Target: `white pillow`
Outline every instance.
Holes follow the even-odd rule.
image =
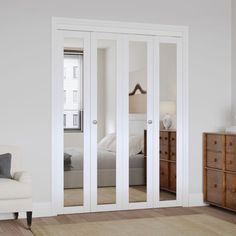
[[[99,142],[98,147],[98,148],[110,151],[111,147],[110,147],[112,143],[115,139],[116,137],[115,133],[112,133],[107,135]]]
[[[131,135],[129,138],[129,156],[133,156],[138,154],[143,150],[144,146],[144,140],[142,135],[138,136]],[[114,140],[112,142],[108,151],[115,152],[116,152],[116,138],[114,138]]]
[[[139,135],[141,136],[130,136],[129,139],[129,156],[133,156],[139,154],[142,150],[144,146],[144,140],[143,136]]]
[[[144,146],[144,142],[143,135],[132,135],[130,136],[129,137],[129,156],[134,156],[138,154],[143,151]],[[109,134],[106,136],[99,142],[98,147],[107,151],[114,152],[116,152],[116,134],[112,133],[114,134]]]

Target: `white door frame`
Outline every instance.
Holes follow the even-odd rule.
[[[179,164],[182,171],[182,186],[180,189],[177,185],[177,191],[181,191],[182,199],[180,205],[184,206],[188,206],[189,198],[189,180],[188,139],[188,98],[188,28],[184,26],[177,26],[134,23],[91,20],[60,18],[53,18],[52,21],[52,164],[52,206],[54,214],[64,213],[83,212],[89,211],[90,206],[80,207],[76,207],[61,209],[62,200],[61,191],[61,181],[63,181],[63,129],[63,117],[59,118],[58,114],[63,114],[63,93],[58,93],[63,85],[63,80],[60,75],[62,72],[63,65],[60,70],[57,65],[61,65],[62,51],[57,49],[63,44],[61,35],[61,32],[66,32],[75,31],[79,33],[80,31],[89,32],[134,34],[140,35],[169,37],[173,37],[175,39],[181,39],[182,45],[182,79],[180,99],[182,110],[179,119],[182,118],[182,136],[179,144],[182,148],[182,160]],[[86,196],[90,201],[90,196]],[[92,121],[90,116],[88,120]],[[91,182],[88,176],[88,182]],[[127,70],[127,68],[123,68],[123,70]],[[86,100],[90,103],[90,99]],[[160,129],[158,125],[156,129]],[[154,67],[154,74],[156,70]],[[134,207],[138,206],[136,203]],[[133,208],[131,205],[129,208]],[[154,56],[154,61],[156,60]]]

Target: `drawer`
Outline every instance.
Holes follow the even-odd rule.
[[[161,147],[163,145],[168,145],[169,143],[169,133],[164,131],[161,131],[160,134],[160,143]]]
[[[230,136],[226,136],[226,152],[235,153],[236,153],[236,136],[228,135]]]
[[[229,208],[236,210],[236,174],[226,174],[226,207]]]
[[[168,159],[175,161],[176,161],[176,146],[171,146],[170,149],[169,157],[171,157]]]
[[[171,146],[176,146],[176,132],[171,132],[170,134],[170,138]]]
[[[226,170],[229,171],[235,171],[236,173],[236,154],[230,153],[226,153]]]
[[[170,183],[169,189],[172,191],[176,192],[176,164],[174,163],[170,163],[170,176],[169,185]]]
[[[223,199],[223,178],[222,180],[223,175],[222,172],[218,171],[211,170],[207,170],[207,201],[220,205],[222,205]]]
[[[169,177],[168,170],[168,162],[162,161],[160,161],[160,187],[163,188],[167,189],[169,184],[168,185],[169,181],[168,175]]]
[[[160,159],[163,159],[168,160],[169,158],[169,152],[168,145],[161,145],[160,148]]]
[[[223,160],[222,153],[218,152],[207,151],[207,167],[215,168],[220,169],[224,168],[223,167]]]
[[[207,150],[217,151],[221,152],[223,148],[224,145],[223,140],[223,136],[221,135],[212,134],[208,134],[207,137]]]

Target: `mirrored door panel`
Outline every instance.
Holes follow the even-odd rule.
[[[176,116],[177,112],[176,108],[177,100],[177,45],[174,43],[160,43],[159,71],[160,85],[159,89],[160,95],[159,99],[160,101],[159,107],[160,117],[159,153],[160,161],[159,165],[160,167],[159,175],[160,181],[160,201],[172,200],[176,200],[176,175],[177,173],[176,168],[177,158],[176,137],[177,127]]]
[[[75,206],[83,206],[84,202],[83,195],[84,197],[84,86],[83,88],[84,80],[84,40],[77,38],[66,38],[64,41],[64,78],[63,82],[64,96],[64,115],[63,113],[64,121],[64,207]]]
[[[129,44],[129,139],[128,143],[129,147],[129,154],[128,156],[129,160],[128,164],[129,180],[129,203],[140,202],[147,202],[147,125],[147,79],[147,42],[137,41],[130,41]]]
[[[117,131],[116,112],[117,108],[116,104],[117,78],[116,76],[117,72],[116,64],[117,56],[116,48],[118,43],[114,40],[104,39],[98,39],[97,42],[97,205],[112,204],[116,204],[116,185],[117,163]]]

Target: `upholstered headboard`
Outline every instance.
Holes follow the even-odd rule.
[[[142,113],[136,114],[131,113],[130,115],[129,113],[129,131],[130,135],[143,135],[144,131],[147,127],[147,118],[146,114]]]

